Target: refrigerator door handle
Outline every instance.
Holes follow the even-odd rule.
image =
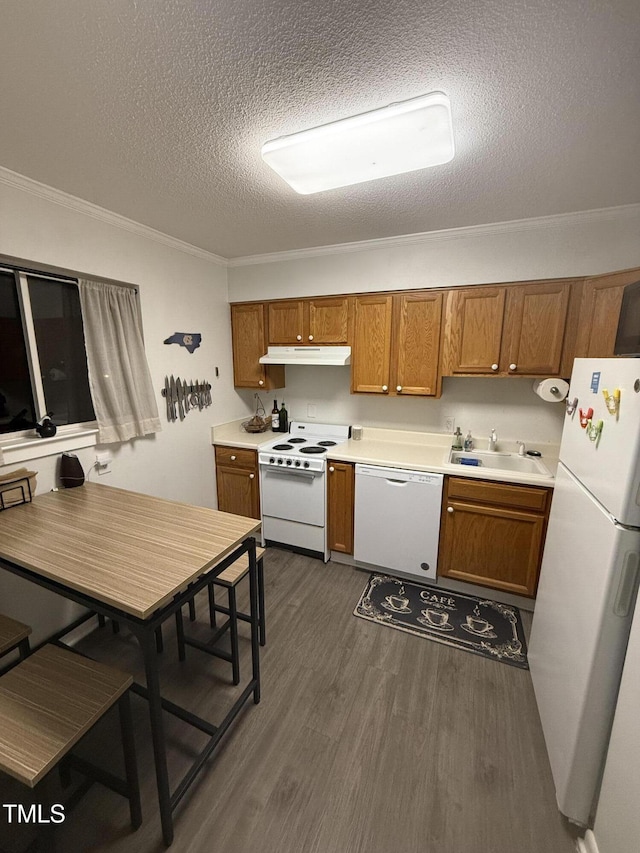
[[[623,618],[628,616],[632,605],[635,600],[638,583],[639,556],[638,552],[629,552],[625,557],[625,561],[621,574],[613,610],[615,615]]]

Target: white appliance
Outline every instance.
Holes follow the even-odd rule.
[[[328,450],[349,439],[350,426],[292,422],[288,433],[281,433],[268,444],[260,448],[258,455],[260,478],[263,540],[266,544],[281,545],[322,559],[326,562],[329,558],[326,524],[327,503],[326,480],[326,459]]]
[[[355,485],[355,531],[354,556],[356,561],[379,567],[391,572],[423,581],[436,578],[443,481],[443,475],[379,466],[356,464]]]
[[[350,364],[351,358],[351,346],[307,346],[269,346],[266,354],[259,359],[260,364],[295,365],[307,365],[346,366]]]
[[[629,358],[609,359],[576,359],[570,385],[557,474],[529,645],[529,664],[551,766],[559,809],[570,820],[586,827],[592,818],[611,728],[637,592],[640,556],[640,360]]]

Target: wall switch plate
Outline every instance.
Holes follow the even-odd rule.
[[[443,419],[444,431],[451,434],[455,431],[455,416],[447,416],[445,415]]]

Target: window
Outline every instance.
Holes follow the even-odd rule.
[[[48,413],[57,426],[90,422],[96,420],[90,394],[79,293],[75,282],[26,271],[0,268],[0,435],[33,429],[35,423]]]

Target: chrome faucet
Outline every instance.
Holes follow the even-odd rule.
[[[488,451],[496,451],[497,447],[497,443],[498,441],[496,432],[495,428],[492,428],[489,439],[488,444]]]
[[[525,449],[525,443],[522,441],[517,441],[518,449],[518,454],[521,458],[525,456],[526,447]]]

